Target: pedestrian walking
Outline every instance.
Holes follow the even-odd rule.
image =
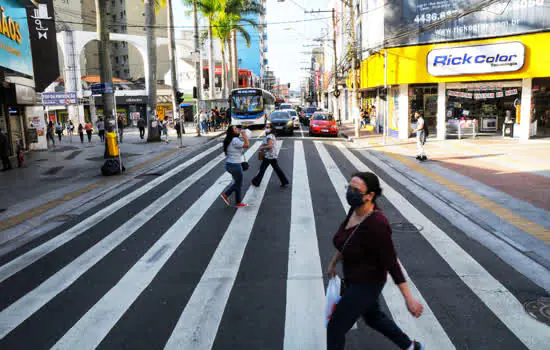
[[[236,204],[237,208],[247,207],[248,205],[242,202],[242,188],[244,173],[242,163],[244,162],[243,149],[248,148],[249,146],[249,140],[246,132],[238,130],[235,126],[231,126],[226,132],[226,136],[223,142],[223,148],[226,155],[226,162],[225,167],[226,171],[230,173],[233,179],[232,183],[227,187],[221,195],[221,197],[227,205],[231,205],[229,198],[233,192],[235,192]],[[243,140],[240,140],[239,135],[242,135]]]
[[[54,127],[54,126],[52,121],[51,120],[48,124],[46,134],[48,146],[51,141],[53,147],[55,147]]]
[[[105,123],[103,119],[101,118],[100,117],[96,123],[96,126],[98,130],[98,135],[102,143],[103,142],[105,141]]]
[[[9,152],[10,154],[9,146],[9,142],[8,137],[4,134],[2,129],[0,127],[0,157],[2,160],[3,167],[3,171],[6,171],[12,169],[11,163],[9,159]]]
[[[124,121],[122,117],[119,114],[117,122],[120,143],[123,143],[124,127]]]
[[[89,144],[90,143],[91,143],[93,128],[92,124],[90,122],[86,122],[85,125],[85,129],[87,136]]]
[[[59,141],[61,142],[64,128],[62,124],[58,121],[57,123],[56,121],[55,131],[58,136]]]
[[[84,143],[84,127],[81,122],[80,124],[79,122],[78,131],[80,137],[81,143]]]
[[[200,124],[202,131],[206,134],[208,134],[207,121],[207,115],[202,109],[199,116]]]
[[[259,156],[262,161],[258,174],[254,177],[252,181],[252,185],[258,187],[260,184],[267,169],[270,164],[279,178],[281,183],[281,187],[288,187],[289,181],[279,166],[278,161],[278,151],[277,141],[272,129],[271,125],[267,125],[265,129],[266,137],[264,138],[262,146],[260,146],[259,151]]]
[[[424,148],[428,134],[428,129],[422,116],[421,112],[415,112],[414,117],[417,122],[417,128],[412,132],[416,132],[417,146],[417,154],[416,159],[422,161],[428,160],[427,159]]]
[[[139,130],[140,134],[140,138],[143,139],[144,139],[145,133],[146,122],[144,118],[142,117],[141,116],[137,123]]]
[[[72,138],[74,131],[74,125],[72,121],[72,120],[68,119],[70,120],[66,123],[66,127],[67,133],[70,137],[72,143]]]
[[[389,273],[403,295],[408,310],[415,317],[420,317],[424,307],[412,296],[398,260],[392,238],[392,232],[388,220],[375,201],[382,193],[378,177],[369,171],[353,174],[345,196],[351,209],[333,238],[333,243],[337,251],[329,265],[328,272],[329,278],[336,276],[336,266],[339,261],[343,261],[344,280],[344,289],[327,325],[327,350],[343,350],[345,346],[345,336],[359,317],[363,317],[367,325],[384,335],[401,349],[416,350],[425,348],[421,343],[412,340],[380,308],[380,296]]]

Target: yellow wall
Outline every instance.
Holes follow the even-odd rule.
[[[533,34],[462,42],[458,43],[435,44],[394,48],[388,49],[388,64],[387,85],[425,83],[450,82],[461,82],[495,80],[507,80],[550,76],[550,33]],[[516,72],[504,73],[467,75],[443,77],[431,76],[427,71],[426,59],[429,52],[435,48],[452,47],[509,42],[511,41],[520,41],[526,46],[525,63],[522,69]],[[361,63],[361,88],[371,88],[384,85],[384,49],[378,54],[372,55]]]

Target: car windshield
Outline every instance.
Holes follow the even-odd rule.
[[[271,115],[271,119],[284,120],[290,120],[290,114],[287,112],[273,112]]]
[[[319,114],[314,116],[313,120],[322,121],[333,121],[334,119],[332,115],[324,114]]]
[[[235,113],[257,113],[263,111],[263,103],[262,96],[258,95],[234,95],[231,99],[233,109]]]
[[[287,104],[281,104],[280,107],[280,109],[290,109],[292,108],[291,105]]]
[[[311,107],[307,109],[307,113],[314,113],[317,109],[315,107]]]
[[[289,110],[288,113],[292,116],[297,116],[297,112],[294,110]]]

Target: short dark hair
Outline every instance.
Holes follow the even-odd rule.
[[[374,202],[382,194],[382,190],[380,186],[380,182],[379,179],[374,173],[370,172],[357,172],[352,174],[352,177],[357,177],[361,179],[365,184],[367,187],[367,193],[369,193],[374,192],[375,194],[372,201]]]

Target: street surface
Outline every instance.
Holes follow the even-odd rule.
[[[427,350],[466,349],[550,349],[550,327],[526,314],[523,304],[548,295],[550,288],[550,248],[545,239],[522,232],[522,243],[533,252],[532,256],[485,230],[484,225],[492,225],[492,216],[484,222],[468,221],[473,204],[464,204],[462,213],[456,210],[443,189],[422,180],[404,181],[407,172],[373,151],[352,147],[342,138],[310,138],[302,128],[291,137],[280,137],[279,163],[291,182],[291,188],[280,188],[280,183],[270,167],[258,189],[249,185],[259,166],[257,155],[261,132],[254,131],[250,149],[245,153],[251,163],[243,185],[247,209],[228,208],[219,196],[232,179],[225,171],[221,138],[199,148],[162,171],[143,177],[105,202],[98,201],[95,206],[29,241],[0,251],[0,349],[283,349],[321,350],[325,347],[324,292],[327,283],[326,270],[334,252],[331,238],[349,210],[345,197],[346,186],[353,171],[372,171],[380,176],[384,195],[377,201],[391,222],[397,253],[414,295],[424,304],[424,315],[418,320],[409,315],[399,291],[390,278],[383,292],[383,308],[411,338],[424,342]],[[360,321],[347,335],[347,349],[395,349],[394,345]],[[546,212],[540,208],[542,214],[532,220],[548,230]],[[427,195],[438,194],[439,202]]]

